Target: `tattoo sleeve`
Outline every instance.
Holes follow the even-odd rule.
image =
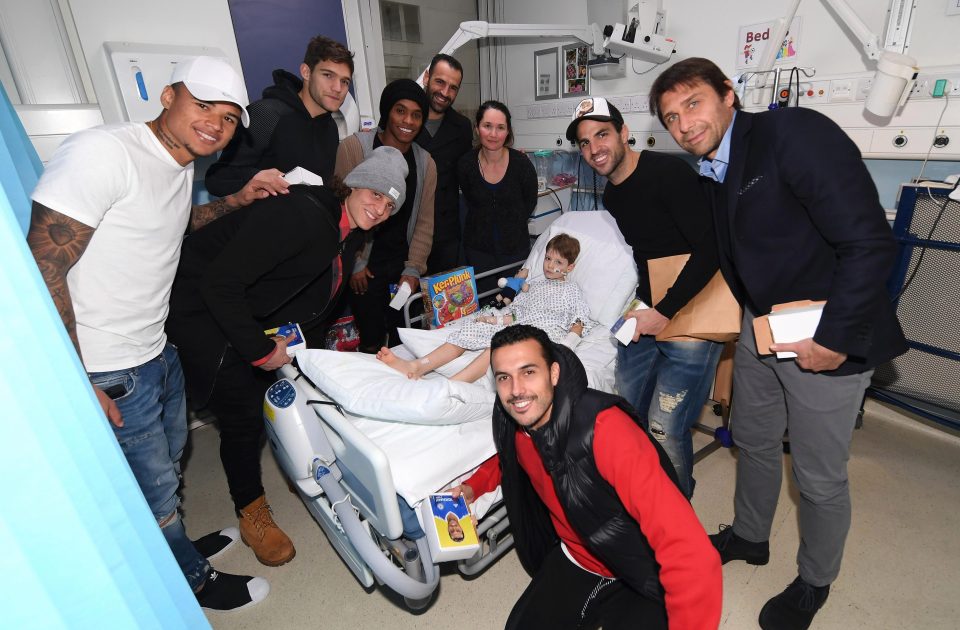
[[[38,203],[34,202],[27,241],[51,296],[78,354],[82,357],[76,331],[75,315],[66,277],[69,270],[83,254],[95,230],[92,228]]]
[[[226,196],[206,204],[192,207],[190,223],[190,230],[194,231],[223,216],[237,209],[229,205]]]

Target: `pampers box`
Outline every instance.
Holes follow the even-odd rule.
[[[462,495],[455,500],[450,493],[444,494],[431,494],[421,502],[421,519],[434,562],[468,559],[480,550],[480,544],[468,509]]]

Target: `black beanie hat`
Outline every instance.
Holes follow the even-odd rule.
[[[425,92],[416,82],[410,79],[403,78],[392,81],[383,90],[379,104],[380,120],[378,124],[380,129],[385,129],[387,119],[390,111],[396,102],[403,99],[407,99],[415,102],[420,106],[423,114],[423,118],[425,122],[429,114],[429,102]]]

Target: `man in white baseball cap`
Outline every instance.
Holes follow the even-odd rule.
[[[176,64],[170,81],[171,85],[182,83],[195,98],[206,101],[233,103],[240,107],[243,126],[249,127],[249,115],[246,109],[249,103],[242,79],[225,60],[215,57],[201,56]]]
[[[34,191],[28,243],[104,413],[104,418],[112,429],[164,537],[201,606],[213,610],[234,610],[260,602],[270,590],[265,579],[216,572],[207,560],[240,537],[235,528],[202,538],[196,546],[188,539],[179,510],[180,459],[188,437],[183,375],[176,349],[167,340],[164,329],[170,295],[186,227],[194,229],[270,193],[251,184],[232,195],[203,206],[192,206],[193,159],[214,154],[228,144],[241,120],[246,124],[246,97],[241,78],[227,62],[218,59],[201,57],[179,64],[160,96],[161,112],[153,121],[107,124],[70,135],[51,158]]]

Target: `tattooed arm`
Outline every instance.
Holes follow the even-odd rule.
[[[66,276],[68,272],[84,253],[95,229],[34,201],[32,209],[31,223],[27,238],[28,244],[59,314],[82,363],[82,355],[76,330],[76,320]],[[109,420],[118,427],[124,426],[117,404],[98,388],[93,387],[99,402]]]
[[[279,188],[269,180],[264,179],[259,172],[239,191],[206,204],[192,207],[190,222],[190,230],[194,231],[219,218],[235,210],[248,205],[257,200],[268,196],[289,193],[286,188]]]
[[[197,230],[211,222],[241,207],[240,205],[231,205],[230,199],[236,195],[230,195],[230,196],[215,200],[203,205],[196,205],[192,207],[189,227],[191,232]]]

